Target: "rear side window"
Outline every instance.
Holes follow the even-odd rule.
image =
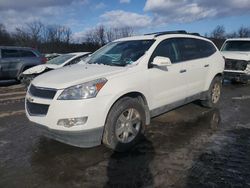
[[[2,52],[2,58],[13,58],[20,57],[19,54],[18,50],[6,49],[2,49],[1,54]]]
[[[20,56],[21,57],[36,57],[36,56],[32,51],[24,50],[19,50]]]
[[[178,38],[178,47],[180,52],[181,58],[182,61],[186,61],[195,59],[204,58],[209,56],[216,52],[216,50],[214,46],[209,42],[203,40],[188,38]]]

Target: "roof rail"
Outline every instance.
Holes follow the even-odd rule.
[[[167,34],[186,34],[188,33],[184,30],[177,30],[175,31],[167,31],[159,32],[144,34],[147,35],[154,35],[155,37]]]
[[[198,33],[189,33],[187,34],[198,36],[202,36]]]

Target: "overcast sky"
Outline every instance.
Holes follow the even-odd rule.
[[[228,32],[238,29],[241,25],[250,26],[250,0],[0,0],[0,23],[3,23],[8,29],[13,30],[19,26],[23,26],[25,23],[39,20],[47,24],[60,24],[69,26],[72,30],[75,37],[79,36],[87,30],[94,27],[99,24],[116,27],[121,26],[130,26],[134,28],[140,33],[167,30],[185,29],[191,32],[199,32],[202,34],[209,32],[218,25],[224,25]]]

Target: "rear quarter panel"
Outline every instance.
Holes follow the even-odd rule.
[[[211,83],[215,76],[219,74],[223,74],[224,69],[225,65],[225,61],[222,55],[218,50],[217,52],[213,54],[213,55],[209,57],[210,63],[210,64],[205,85],[204,90],[205,91],[207,91],[209,88]]]

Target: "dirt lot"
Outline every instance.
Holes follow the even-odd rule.
[[[10,83],[0,83],[0,187],[118,187],[217,187],[250,187],[250,89],[250,85],[235,85],[227,84],[223,86],[223,95],[221,103],[217,109],[205,109],[196,104],[189,104],[152,120],[151,124],[148,128],[144,140],[128,153],[114,153],[102,146],[91,149],[83,149],[69,146],[47,138],[43,137],[33,124],[28,121],[24,112],[24,99],[25,92],[21,86]]]

